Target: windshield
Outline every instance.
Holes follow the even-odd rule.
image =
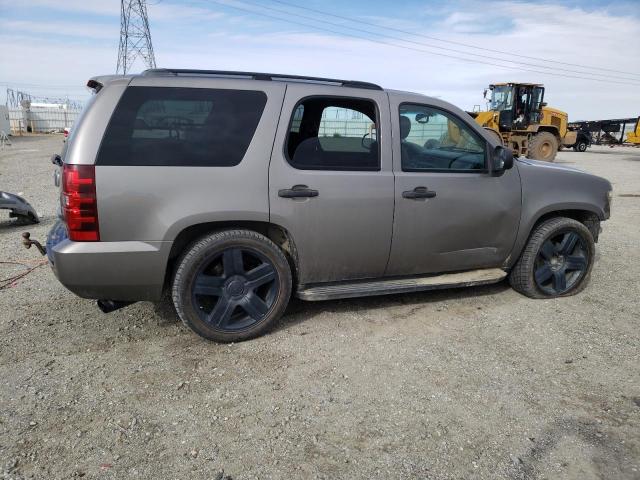
[[[490,105],[490,109],[496,111],[510,110],[513,105],[513,86],[497,86],[493,88],[492,92]]]
[[[540,87],[535,87],[533,90],[533,109],[536,110],[540,110],[542,107],[544,89]]]

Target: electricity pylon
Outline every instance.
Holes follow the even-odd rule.
[[[121,0],[121,20],[119,48],[116,73],[122,73],[123,75],[130,72],[136,58],[141,58],[145,64],[147,68],[155,68],[156,66],[147,13],[146,0]]]

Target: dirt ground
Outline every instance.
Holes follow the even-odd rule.
[[[316,303],[293,302],[277,329],[265,337],[239,344],[219,345],[199,339],[174,318],[159,314],[151,303],[139,303],[106,316],[90,302],[65,291],[45,264],[0,293],[0,471],[5,479],[114,478],[195,479],[337,478],[360,479],[640,479],[640,149],[593,147],[585,153],[561,152],[557,160],[609,178],[614,186],[613,217],[604,224],[590,286],[579,296],[545,301],[527,299],[511,290],[506,283],[484,287]],[[25,230],[41,240],[55,221],[56,196],[49,156],[62,148],[61,136],[15,138],[0,154],[0,189],[23,194],[43,217],[38,226],[18,226],[0,211],[0,260],[34,264],[41,259],[35,250],[26,251],[18,242]],[[0,279],[19,273],[24,267],[0,263]]]

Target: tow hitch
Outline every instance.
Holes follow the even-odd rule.
[[[46,248],[41,245],[41,243],[36,240],[31,240],[30,237],[30,232],[25,232],[21,235],[23,239],[22,242],[25,247],[26,248],[30,250],[31,246],[35,246],[43,256],[46,255]]]

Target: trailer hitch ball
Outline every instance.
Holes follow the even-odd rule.
[[[23,238],[22,242],[25,247],[26,248],[30,250],[31,246],[35,246],[43,256],[46,255],[46,248],[41,245],[38,241],[30,239],[30,232],[25,232],[22,234],[22,238]]]

